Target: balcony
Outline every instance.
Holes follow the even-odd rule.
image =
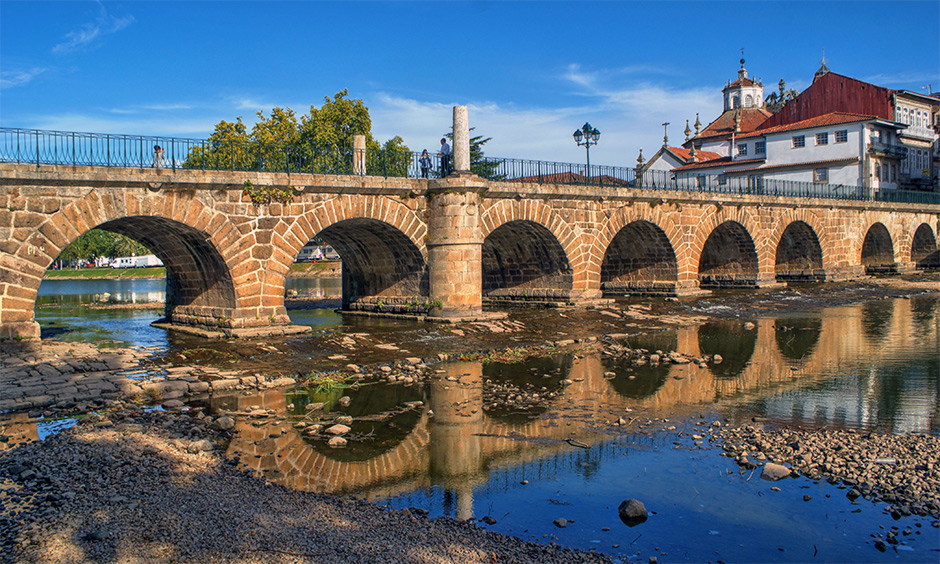
[[[877,141],[872,141],[869,145],[869,151],[870,155],[901,159],[906,159],[908,152],[908,148],[903,146],[897,145],[887,144]]]

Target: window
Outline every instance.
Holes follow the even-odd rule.
[[[876,162],[875,165],[875,172],[874,174],[875,178],[880,180],[882,175],[882,168],[880,163]]]
[[[828,183],[828,168],[818,168],[814,170],[814,177],[813,181],[819,183]]]
[[[747,95],[745,98],[745,107],[749,108],[753,106],[753,99],[751,95]]]
[[[839,130],[835,132],[835,143],[843,143],[847,142],[847,130]]]
[[[765,154],[766,152],[766,142],[764,141],[757,141],[755,144],[755,154]]]
[[[827,145],[828,143],[828,132],[823,132],[821,133],[817,133],[816,136],[816,145]]]
[[[727,176],[723,174],[722,175],[718,175],[718,184],[723,186],[727,184]]]
[[[747,155],[748,153],[748,147],[746,143],[742,143],[737,145],[738,156],[739,155]]]
[[[805,136],[802,135],[798,136],[794,136],[792,139],[792,148],[800,148],[805,147]]]

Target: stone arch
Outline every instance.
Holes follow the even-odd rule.
[[[678,265],[675,251],[665,231],[655,224],[645,220],[635,220],[620,229],[607,247],[600,269],[600,288],[606,294],[641,293],[675,293],[678,276]]]
[[[823,251],[816,233],[812,227],[804,221],[797,220],[788,224],[777,242],[775,268],[777,280],[810,281],[825,281],[825,275],[823,271]]]
[[[666,211],[664,206],[649,207],[642,205],[624,206],[614,211],[596,232],[590,254],[588,273],[591,287],[602,288],[602,268],[614,242],[624,231],[627,226],[632,224],[636,227],[647,224],[651,230],[645,230],[649,236],[655,231],[657,244],[668,245],[676,262],[676,275],[666,284],[676,290],[681,286],[697,285],[697,279],[683,280],[684,272],[689,269],[687,252],[683,252],[688,246],[680,221],[680,214],[673,211]]]
[[[917,227],[912,239],[911,252],[911,261],[915,263],[916,268],[926,269],[929,268],[940,268],[940,251],[933,231],[927,223],[923,223]]]
[[[582,245],[580,233],[550,207],[541,202],[533,200],[499,200],[488,207],[481,213],[481,234],[483,238],[483,294],[490,299],[522,299],[530,297],[564,301],[583,297],[588,290],[588,257]],[[516,265],[503,281],[492,278],[487,279],[487,272],[495,273],[496,265],[510,260]],[[525,240],[534,241],[537,247],[525,250],[518,244]],[[549,260],[543,264],[533,262],[539,255]],[[502,229],[495,239],[491,235]],[[499,257],[493,253],[499,248]]]
[[[484,239],[482,250],[482,295],[489,300],[569,300],[573,280],[571,267],[563,247],[548,228],[536,222],[525,220],[514,220],[502,224]]]
[[[708,236],[701,248],[698,273],[701,287],[722,287],[753,286],[757,284],[759,273],[759,262],[756,247],[747,229],[739,221],[727,220],[715,227]]]
[[[385,197],[348,195],[319,202],[297,218],[293,225],[286,228],[283,236],[275,235],[276,256],[269,276],[267,294],[284,296],[284,281],[291,265],[302,247],[313,238],[320,237],[340,254],[343,265],[343,308],[351,310],[375,310],[387,313],[420,313],[415,308],[423,309],[428,295],[428,279],[426,239],[427,225],[413,209],[398,201]]]
[[[867,274],[879,272],[892,272],[896,270],[896,263],[894,253],[894,246],[891,235],[886,226],[880,222],[876,222],[867,230],[861,249],[861,263]]]
[[[154,194],[141,190],[124,189],[119,190],[93,190],[64,206],[38,224],[14,258],[16,274],[9,279],[16,287],[17,304],[5,299],[2,310],[2,325],[18,330],[21,336],[39,336],[34,317],[35,298],[44,272],[63,249],[83,234],[97,227],[135,239],[153,251],[167,266],[167,288],[166,319],[173,323],[228,328],[242,326],[259,315],[257,311],[248,314],[250,291],[240,291],[232,275],[233,249],[238,248],[240,234],[223,215],[208,208],[190,192],[171,191]]]

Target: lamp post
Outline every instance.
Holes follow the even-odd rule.
[[[600,131],[592,127],[588,121],[582,127],[574,132],[573,137],[578,146],[584,146],[586,150],[587,164],[587,176],[590,180],[590,158],[589,151],[591,145],[596,145],[599,139]]]

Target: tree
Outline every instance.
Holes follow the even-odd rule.
[[[213,133],[205,145],[193,147],[190,151],[183,168],[244,170],[248,170],[251,159],[249,152],[250,141],[247,130],[240,116],[234,123],[223,121],[216,125]]]
[[[138,242],[123,235],[99,229],[93,229],[80,236],[63,250],[56,259],[65,261],[78,260],[93,260],[98,257],[106,257],[110,258],[135,255],[137,256],[151,254],[149,250]]]
[[[488,159],[484,156],[483,146],[493,138],[488,137],[484,139],[482,135],[469,138],[470,148],[470,169],[472,173],[483,178],[491,180],[501,180],[505,178],[505,174],[499,174],[496,172],[502,163],[500,160]],[[453,133],[446,133],[445,136],[453,142]],[[472,131],[476,128],[469,128]]]
[[[353,173],[353,136],[365,135],[368,159],[367,170],[368,174],[406,175],[411,158],[410,151],[398,136],[390,140],[382,147],[371,135],[371,119],[367,108],[361,99],[349,99],[345,88],[331,98],[326,96],[320,109],[311,105],[310,114],[301,116],[299,122],[293,109],[276,107],[271,110],[269,118],[262,112],[257,112],[258,120],[249,135],[240,117],[233,123],[221,121],[205,146],[193,147],[185,164],[188,168],[218,168],[240,170],[258,170],[344,174]]]

